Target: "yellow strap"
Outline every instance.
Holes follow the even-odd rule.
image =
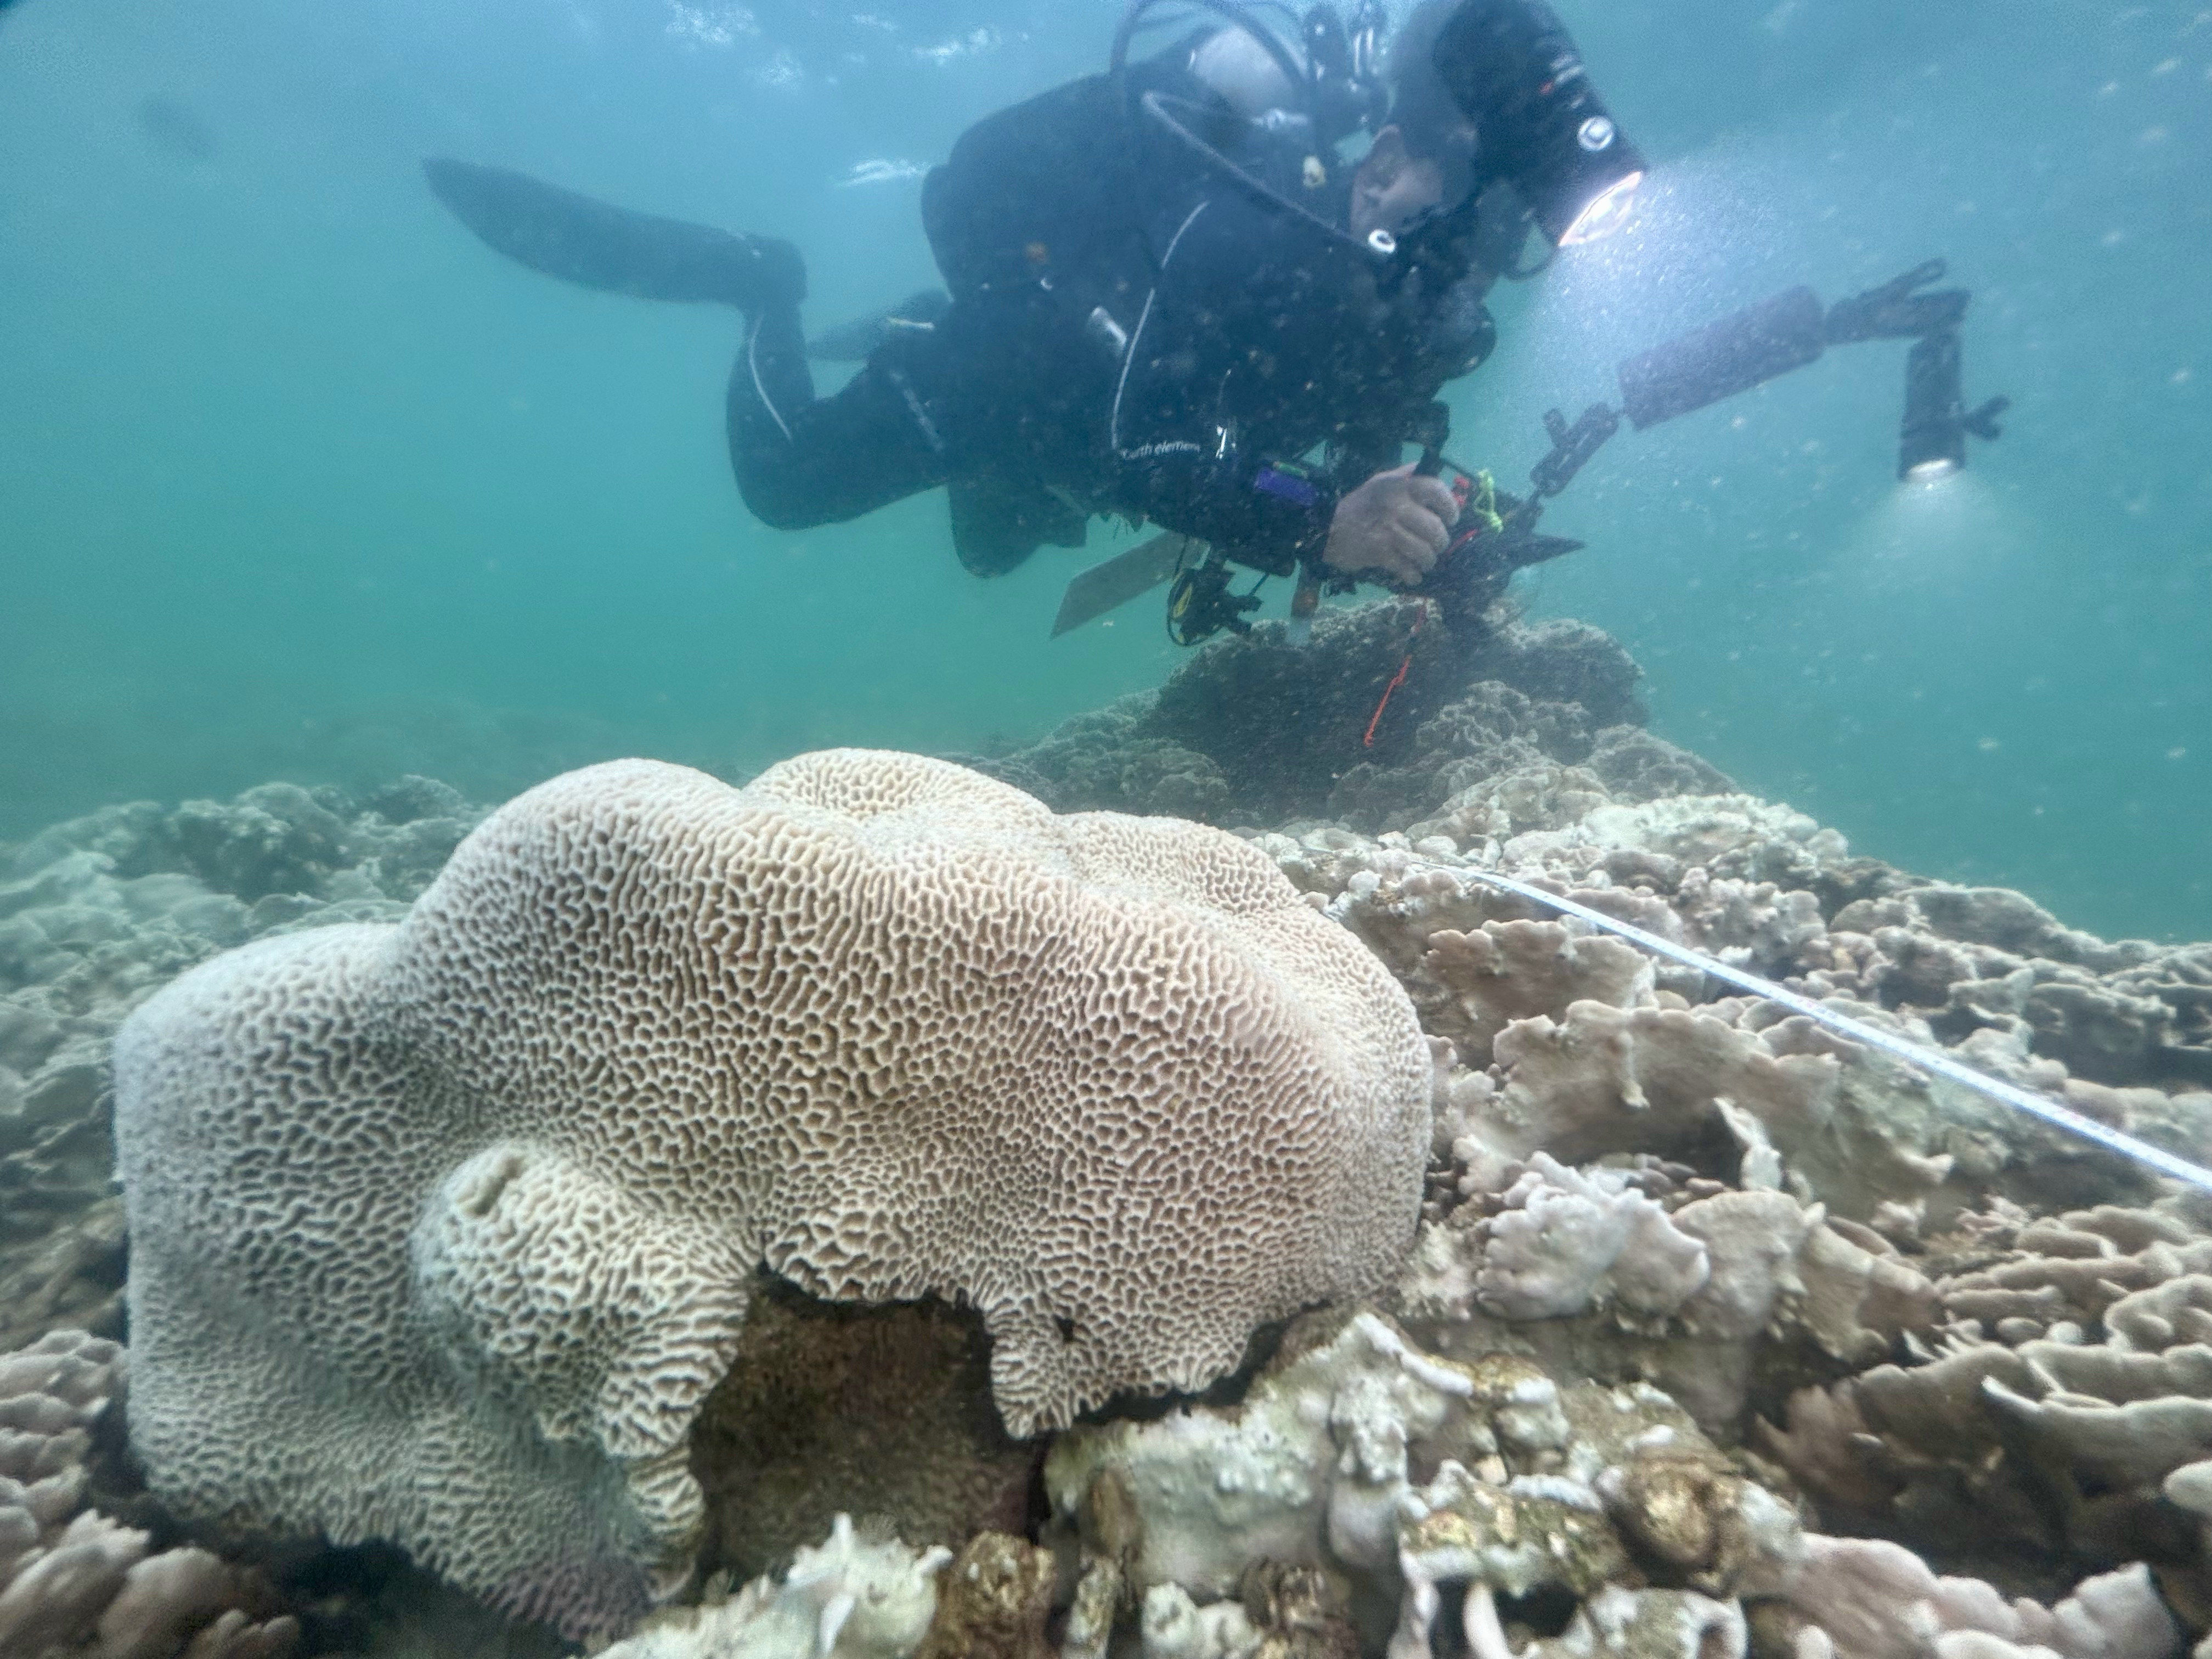
[[[1485,468],[1467,476],[1472,486],[1468,507],[1484,521],[1486,532],[1494,534],[1502,532],[1504,520],[1495,509],[1495,487],[1493,475]]]

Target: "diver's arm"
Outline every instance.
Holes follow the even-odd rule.
[[[1211,453],[1190,444],[1170,444],[1126,457],[1124,499],[1146,518],[1209,544],[1233,562],[1273,574],[1291,574],[1304,562],[1320,560],[1327,544],[1340,497],[1326,477],[1297,464],[1240,455],[1232,446]]]
[[[1410,465],[1378,472],[1340,496],[1324,477],[1295,464],[1267,459],[1241,464],[1232,450],[1218,458],[1177,450],[1144,458],[1138,466],[1139,495],[1146,516],[1183,533],[1205,540],[1235,562],[1276,574],[1289,574],[1304,564],[1413,586],[1426,574],[1449,541],[1449,526],[1458,506],[1439,479],[1415,476]]]

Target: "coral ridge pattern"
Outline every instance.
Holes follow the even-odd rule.
[[[1430,1134],[1428,1056],[1403,990],[1247,842],[1180,821],[1053,813],[1009,787],[938,760],[844,750],[787,762],[740,792],[685,769],[627,761],[568,775],[519,799],[475,831],[402,922],[330,927],[261,941],[199,967],[145,1003],[118,1034],[116,1133],[132,1231],[133,1433],[158,1492],[192,1514],[243,1505],[264,1523],[397,1540],[479,1594],[578,1630],[620,1620],[688,1571],[702,1510],[685,1442],[702,1401],[731,1365],[756,1262],[824,1300],[884,1303],[932,1296],[977,1309],[991,1339],[991,1389],[1013,1435],[1062,1426],[1118,1393],[1201,1388],[1236,1364],[1251,1328],[1316,1302],[1376,1290],[1413,1236]]]

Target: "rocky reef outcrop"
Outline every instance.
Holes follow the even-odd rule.
[[[1398,830],[1445,811],[1462,793],[1492,778],[1547,763],[1624,801],[1728,788],[1728,780],[1711,766],[1641,729],[1644,713],[1633,691],[1641,671],[1609,635],[1571,621],[1524,624],[1500,605],[1456,638],[1426,603],[1403,600],[1322,613],[1305,643],[1293,644],[1279,622],[1210,643],[1182,665],[1158,691],[1135,694],[1066,722],[1037,744],[994,758],[957,757],[1039,795],[1060,809],[1164,812],[1228,825],[1267,825],[1323,817],[1364,832]]]

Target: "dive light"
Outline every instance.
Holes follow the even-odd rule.
[[[1914,343],[1907,356],[1905,413],[1900,426],[1899,477],[1930,482],[1958,471],[1965,463],[1968,416],[1963,402],[1960,339],[1954,328],[1924,336]]]
[[[1432,52],[1433,66],[1477,132],[1476,167],[1486,178],[1509,179],[1547,236],[1558,246],[1571,246],[1603,236],[1622,224],[1648,164],[1613,118],[1560,19],[1542,0],[1464,0],[1437,35]]]
[[[1914,342],[1907,356],[1905,407],[1900,426],[1899,478],[1929,482],[1960,470],[1966,463],[1967,434],[1991,441],[2002,434],[1997,417],[2009,407],[2009,398],[1999,395],[1969,410],[1964,401],[1961,330],[1970,296],[1965,289],[1926,289],[1946,273],[1945,262],[1936,258],[1914,268],[1889,283],[1838,303],[1827,314],[1824,337],[1831,344],[1881,338],[1909,338]]]

